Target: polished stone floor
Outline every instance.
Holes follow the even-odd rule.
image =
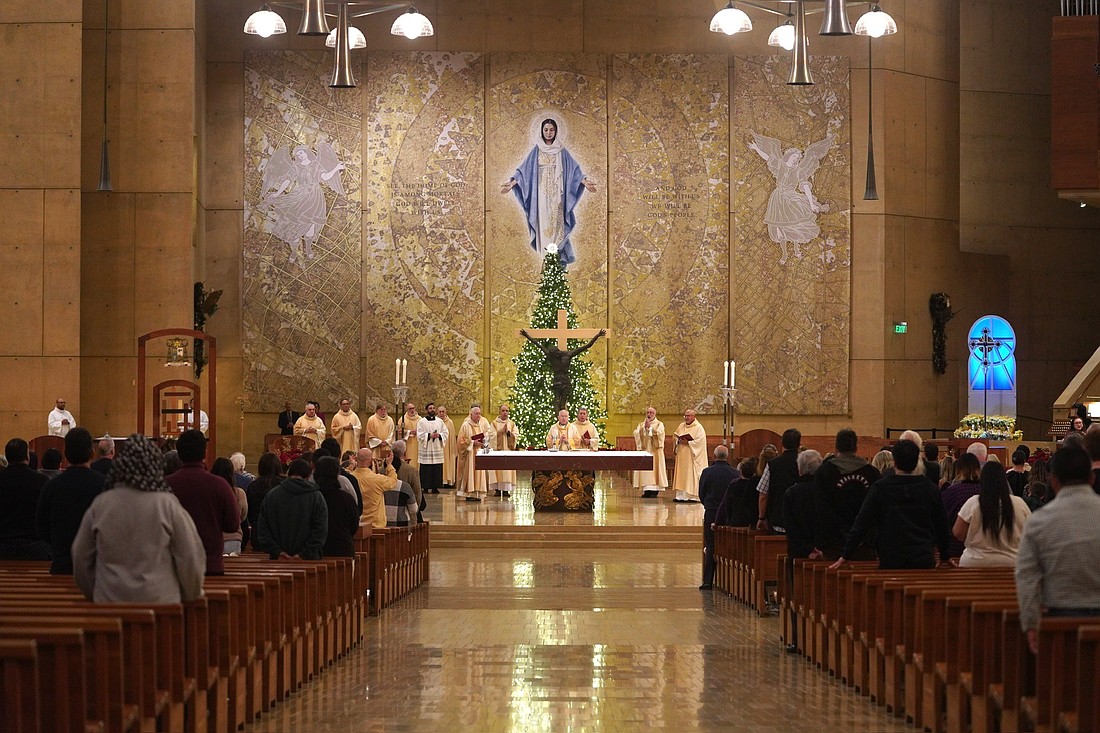
[[[435,549],[432,555],[431,582],[369,621],[363,645],[247,730],[260,732],[345,733],[358,731],[567,733],[658,730],[681,731],[901,731],[910,729],[779,646],[777,618],[759,618],[719,593],[699,591],[700,569],[696,550],[551,550],[549,549]],[[605,487],[607,505],[619,508],[605,523],[625,523],[638,507],[626,481],[610,481]],[[495,499],[475,511],[503,522],[508,512],[523,514],[518,495],[512,508]],[[652,510],[685,517],[702,510],[697,506],[678,506],[665,498]],[[432,497],[442,513],[448,496]],[[456,517],[468,510],[450,499]]]

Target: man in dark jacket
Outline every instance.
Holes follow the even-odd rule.
[[[930,569],[936,566],[934,551],[938,547],[942,559],[947,562],[949,543],[948,524],[939,490],[924,476],[915,473],[921,452],[914,441],[900,440],[892,449],[896,471],[894,475],[879,480],[872,485],[848,536],[840,558],[830,567],[839,568],[854,554],[869,530],[877,529],[879,569]]]
[[[815,475],[814,486],[814,500],[816,513],[814,551],[810,556],[816,558],[825,557],[833,561],[839,557],[849,530],[859,512],[871,484],[881,478],[880,472],[856,454],[859,439],[852,429],[842,429],[837,434],[835,444],[837,455],[823,462]],[[868,551],[859,557],[850,559],[871,559],[874,551]]]
[[[704,508],[703,526],[704,546],[703,581],[700,590],[711,590],[715,572],[714,545],[715,541],[714,528],[718,509],[730,484],[740,478],[740,473],[728,463],[728,449],[722,445],[714,447],[714,463],[700,473],[699,498]]]
[[[177,451],[182,462],[181,468],[169,475],[165,479],[183,506],[189,513],[202,540],[207,558],[206,575],[224,575],[224,542],[223,533],[236,533],[240,527],[240,510],[234,490],[225,479],[209,472],[204,463],[207,441],[204,435],[197,429],[189,429],[182,433],[177,442]]]
[[[323,549],[328,531],[328,511],[324,498],[316,485],[308,480],[311,473],[310,463],[298,458],[289,465],[287,478],[272,489],[266,496],[261,507],[256,534],[256,548],[268,552],[270,559],[289,559],[320,560],[323,555]]]
[[[794,559],[799,558],[807,558],[814,549],[814,510],[813,488],[814,476],[823,461],[819,451],[809,449],[798,454],[797,464],[799,477],[784,495],[783,510],[783,523],[786,533],[788,551],[786,565],[788,584],[793,584]],[[791,637],[787,646],[788,654],[797,652],[797,627],[795,610],[791,608]]]
[[[798,479],[797,457],[801,442],[801,432],[792,428],[785,431],[781,437],[782,453],[766,464],[757,487],[759,497],[757,530],[769,530],[775,533],[783,533],[783,497],[788,488]]]
[[[93,452],[93,438],[85,428],[76,427],[70,430],[64,438],[65,456],[69,464],[68,468],[43,486],[37,509],[37,526],[39,537],[50,545],[52,557],[50,572],[55,574],[73,575],[71,547],[85,513],[92,502],[108,485],[108,477],[90,468]]]
[[[0,560],[50,560],[50,546],[38,538],[36,527],[36,511],[42,488],[49,479],[29,467],[29,447],[27,441],[15,437],[6,444],[4,453],[9,466],[0,473]]]
[[[297,420],[301,417],[300,413],[296,412],[291,409],[291,404],[288,400],[285,404],[285,410],[279,415],[278,422],[278,427],[282,435],[294,435],[294,426]]]

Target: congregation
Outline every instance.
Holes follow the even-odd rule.
[[[473,454],[485,450],[515,450],[521,436],[505,404],[490,422],[476,403],[456,430],[444,406],[428,402],[423,417],[411,401],[395,422],[381,401],[364,425],[346,398],[327,425],[314,400],[300,414],[288,408],[278,416],[279,432],[308,438],[313,448],[286,462],[270,451],[258,459],[258,477],[248,472],[241,452],[205,465],[207,442],[202,430],[188,429],[161,445],[137,433],[117,443],[110,435],[94,440],[59,399],[47,419],[49,434],[63,436],[66,470],[56,449],[45,453],[41,467],[24,439],[7,442],[0,478],[0,559],[50,560],[52,574],[74,574],[77,586],[94,601],[177,602],[201,595],[202,577],[223,574],[224,560],[252,548],[275,560],[354,556],[354,537],[361,522],[377,528],[421,523],[428,495],[453,487],[457,499],[479,503],[491,494],[507,499],[516,486],[516,471],[475,469]],[[786,537],[788,573],[797,558],[828,559],[835,570],[854,560],[877,560],[880,569],[1015,567],[1023,628],[1033,638],[1041,614],[1100,615],[1100,571],[1074,560],[1100,552],[1100,540],[1091,529],[1100,519],[1100,424],[1075,423],[1054,456],[1019,446],[1007,468],[978,441],[960,455],[938,455],[938,447],[911,430],[868,460],[857,455],[858,437],[850,428],[838,431],[831,455],[803,448],[800,430],[786,429],[779,442],[731,466],[729,448],[719,444],[708,459],[706,432],[690,409],[673,433],[673,501],[703,505],[704,564],[701,591],[714,587],[716,526],[745,527]],[[633,485],[643,499],[658,498],[668,487],[664,425],[650,406],[632,433],[636,449],[654,455],[653,469],[633,473]],[[597,451],[604,441],[582,407],[574,420],[562,409],[544,437],[549,451]]]
[[[699,495],[705,507],[703,590],[712,589],[715,575],[715,526],[747,527],[786,537],[788,582],[792,579],[795,559],[829,560],[834,571],[854,560],[875,560],[883,570],[1014,567],[1021,625],[1034,652],[1037,648],[1037,631],[1041,616],[1100,616],[1100,572],[1086,559],[1100,553],[1100,537],[1094,532],[1100,511],[1100,424],[1069,434],[1053,456],[1021,446],[1014,451],[1008,471],[982,441],[972,443],[962,455],[937,458],[937,447],[910,430],[869,461],[857,455],[858,435],[848,428],[836,433],[835,452],[823,458],[817,450],[801,448],[802,433],[793,428],[782,433],[780,453],[772,444],[732,468],[725,445],[714,449],[714,462],[700,474]],[[792,637],[787,640],[787,652],[798,652],[797,626],[792,617]]]

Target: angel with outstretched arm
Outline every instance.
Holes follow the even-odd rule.
[[[327,221],[328,213],[322,186],[326,185],[338,195],[344,194],[339,172],[346,168],[328,143],[319,143],[316,154],[304,146],[295,147],[292,155],[287,145],[279,148],[267,163],[264,171],[263,186],[264,202],[269,208],[273,220],[272,233],[291,247],[291,259],[313,258],[313,247]]]

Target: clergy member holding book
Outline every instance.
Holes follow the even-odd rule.
[[[595,451],[599,450],[600,437],[596,427],[589,419],[587,408],[579,408],[577,412],[577,418],[572,425],[576,429],[577,437],[576,450]]]
[[[474,454],[485,446],[492,444],[495,434],[491,424],[482,416],[480,405],[474,404],[470,409],[469,415],[462,424],[459,430],[457,443],[458,459],[456,497],[465,497],[466,501],[480,502],[488,495],[488,476],[485,470],[475,470]]]
[[[709,463],[707,454],[706,435],[704,428],[696,419],[695,410],[687,409],[684,414],[684,421],[679,424],[675,432],[675,461],[674,478],[675,502],[699,502],[698,490],[699,482],[702,471],[708,467]]]

